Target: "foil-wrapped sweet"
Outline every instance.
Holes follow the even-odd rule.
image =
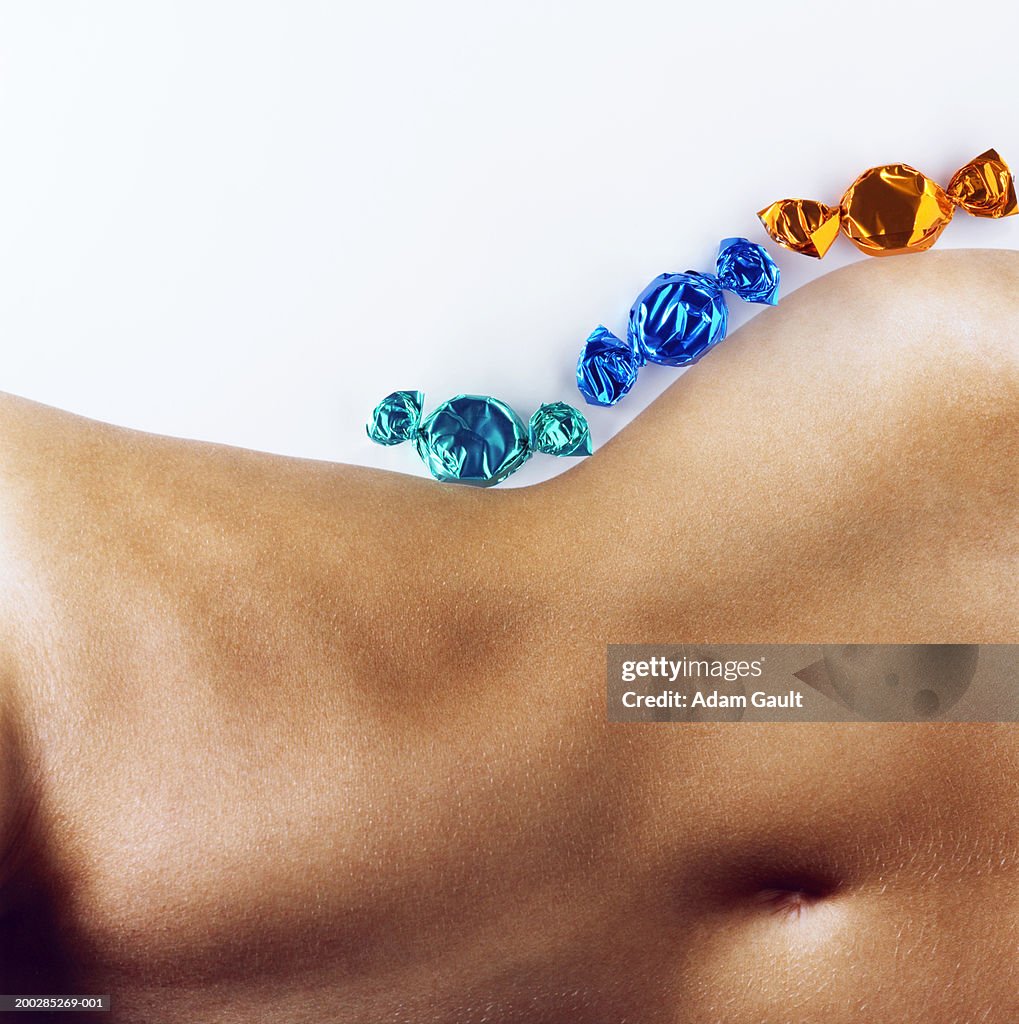
[[[416,391],[396,391],[377,404],[367,428],[368,436],[376,443],[388,446],[411,440],[433,477],[440,481],[489,486],[500,483],[515,471],[536,452],[562,457],[590,455],[593,450],[587,421],[580,411],[565,402],[543,403],[526,424],[506,403],[488,396],[458,395],[442,403],[427,416],[423,417],[423,393]]]
[[[691,271],[658,275],[638,296],[631,307],[625,342],[600,324],[588,337],[577,364],[576,378],[579,390],[590,405],[613,406],[631,390],[641,366],[648,362],[681,367],[694,363],[726,336],[729,312],[724,294],[728,290],[748,302],[775,305],[780,283],[779,270],[765,248],[744,238],[729,238],[722,241],[713,274]]]
[[[923,251],[933,246],[958,207],[975,216],[997,218],[1014,215],[1018,208],[1012,171],[993,148],[979,155],[957,171],[945,188],[907,164],[890,164],[868,169],[849,186],[837,207],[811,200],[785,199],[771,204],[757,214],[771,238],[796,253],[822,258],[841,231],[866,255],[881,256]]]

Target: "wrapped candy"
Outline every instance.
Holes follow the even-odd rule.
[[[729,310],[723,293],[730,290],[745,301],[775,305],[779,287],[780,271],[763,247],[744,238],[728,238],[721,242],[714,275],[694,271],[661,274],[639,294],[630,311],[627,335],[625,342],[603,326],[597,327],[588,338],[578,360],[576,375],[579,390],[590,405],[613,406],[630,391],[645,361],[679,367],[694,363],[726,336]]]
[[[472,395],[458,395],[444,402],[426,417],[422,417],[424,395],[417,391],[397,391],[386,397],[374,410],[367,431],[372,441],[384,445],[392,445],[411,440],[432,476],[441,481],[486,486],[497,484],[513,473],[535,452],[564,457],[590,455],[593,451],[587,421],[580,411],[564,402],[542,404],[526,425],[509,406],[495,398]]]
[[[923,251],[931,247],[951,220],[957,206],[975,216],[997,218],[1017,213],[1017,200],[1011,169],[993,148],[976,157],[954,174],[946,189],[907,164],[893,164],[872,168],[860,175],[846,191],[839,206],[831,206],[811,200],[787,199],[773,203],[758,214],[769,235],[778,243],[796,252],[821,259],[842,231],[865,255],[880,256]]]

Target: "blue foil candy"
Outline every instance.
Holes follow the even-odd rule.
[[[640,293],[629,311],[628,336],[632,346],[648,361],[668,366],[684,366],[695,362],[712,346],[725,337],[728,320],[728,310],[719,280],[711,275],[690,271],[680,274],[663,274],[656,278]]]
[[[600,326],[589,337],[577,363],[577,385],[589,405],[612,406],[629,392],[644,361],[679,367],[693,364],[725,337],[728,324],[728,309],[723,291],[730,291],[749,302],[776,304],[780,279],[779,270],[765,248],[744,238],[727,238],[721,242],[714,275],[693,271],[663,274],[653,280],[638,296],[630,310],[626,342]]]
[[[750,242],[746,239],[737,237],[723,240],[716,263],[716,274],[723,289],[735,293],[744,301],[773,305],[777,305],[780,274],[779,269],[763,246]]]
[[[604,406],[614,405],[627,394],[635,382],[643,359],[628,343],[619,338],[603,326],[599,326],[591,333],[579,357],[576,376],[579,389],[589,404]]]
[[[433,477],[441,481],[486,486],[496,485],[513,473],[536,451],[559,456],[585,456],[593,452],[586,418],[574,407],[561,402],[542,405],[526,425],[509,406],[495,398],[473,395],[458,395],[441,404],[423,420],[420,415],[424,396],[419,392],[403,391],[388,395],[374,410],[368,428],[369,437],[378,443],[388,445],[410,439]]]
[[[367,426],[368,436],[376,443],[387,446],[399,444],[414,437],[421,419],[424,399],[423,393],[418,391],[398,391],[391,394],[376,406],[371,421]]]

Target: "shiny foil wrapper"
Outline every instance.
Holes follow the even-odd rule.
[[[439,481],[488,487],[505,480],[536,452],[558,456],[587,456],[593,451],[587,421],[580,411],[563,402],[541,405],[527,424],[504,402],[488,396],[458,395],[442,403],[426,417],[422,418],[423,396],[420,392],[403,391],[392,393],[376,406],[368,426],[368,436],[377,443],[387,446],[410,440],[432,476]]]
[[[589,336],[579,356],[576,373],[578,388],[588,404],[606,407],[615,405],[628,393],[635,383],[643,358],[630,345],[600,324]]]
[[[728,323],[728,309],[719,280],[712,275],[689,271],[684,273],[663,274],[653,280],[638,296],[630,310],[628,325],[628,336],[633,347],[645,361],[672,366],[685,366],[694,362],[725,337]]]
[[[878,256],[924,251],[932,246],[953,216],[954,206],[945,191],[935,182],[907,164],[894,164],[870,169],[859,176],[847,190],[842,199],[841,229],[859,250],[867,255]]]
[[[421,420],[424,397],[423,393],[418,391],[397,391],[388,396],[376,406],[367,428],[368,435],[372,441],[381,445],[390,446],[411,440],[416,434]]]
[[[865,255],[884,256],[925,251],[935,243],[958,207],[975,216],[997,218],[1013,215],[1018,211],[1012,172],[994,149],[981,153],[954,174],[946,188],[907,164],[882,165],[863,172],[846,190],[837,208],[811,200],[784,198],[757,213],[767,232],[775,241],[794,252],[822,258],[840,230]]]
[[[792,199],[775,202],[758,214],[769,235],[781,244],[793,251],[818,258],[823,257],[838,236],[841,218],[841,208],[809,200]]]
[[[713,274],[692,271],[660,274],[637,296],[630,311],[625,342],[601,325],[589,336],[579,356],[576,374],[578,388],[589,405],[613,406],[631,390],[641,366],[648,362],[677,367],[690,366],[726,337],[729,311],[724,292],[732,292],[745,301],[773,305],[777,302],[780,280],[779,269],[765,248],[744,238],[729,238],[722,241]]]
[[[724,239],[720,244],[720,249],[716,262],[715,274],[722,289],[733,293],[746,302],[773,305],[777,304],[780,279],[780,270],[763,247],[744,238],[735,237]]]
[[[954,174],[946,190],[952,201],[973,215],[996,218],[1017,214],[1017,200],[1013,177],[1008,166],[995,150],[991,149],[977,157]]]
[[[563,402],[542,404],[531,418],[528,425],[529,445],[531,451],[561,457],[588,456],[594,452],[586,419],[575,407]]]

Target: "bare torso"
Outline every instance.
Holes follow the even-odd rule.
[[[1012,325],[1019,274],[1013,255],[945,254],[834,275],[738,333],[592,460],[545,486],[482,493],[386,474],[156,438],[103,426],[10,398],[0,403],[4,774],[0,774],[0,974],[3,990],[111,992],[118,1022],[260,1021],[444,1024],[577,1022],[583,1024],[1009,1023],[1019,1019],[1019,734],[1012,725],[614,725],[604,721],[604,644],[615,641],[1019,642],[1019,486],[1016,475],[1019,362]],[[953,287],[968,296],[968,318],[950,320]]]

